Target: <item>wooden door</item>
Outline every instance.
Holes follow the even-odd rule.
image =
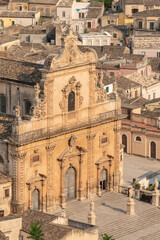
[[[32,193],[32,210],[39,210],[40,208],[40,194],[38,189],[35,189]]]
[[[101,172],[100,177],[100,183],[101,189],[102,191],[106,189],[107,185],[107,172],[104,168]]]
[[[156,143],[155,142],[151,142],[151,158],[156,158]]]
[[[65,200],[68,201],[69,201],[76,198],[76,174],[75,169],[71,167],[72,168],[70,168],[66,171],[65,178]]]

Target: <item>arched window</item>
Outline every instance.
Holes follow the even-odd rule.
[[[72,91],[71,91],[68,96],[68,113],[70,111],[74,111],[75,109],[75,93]]]
[[[0,112],[2,113],[6,113],[6,99],[5,95],[1,94],[0,95]]]
[[[4,164],[4,162],[2,156],[0,154],[0,163]]]
[[[141,140],[142,142],[141,137],[137,136],[136,139],[136,141],[141,142]]]
[[[30,101],[26,99],[23,100],[24,111],[24,115],[29,115],[32,113],[30,111],[32,103],[31,105],[31,101]]]

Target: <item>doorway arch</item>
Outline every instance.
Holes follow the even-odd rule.
[[[38,189],[34,189],[32,193],[32,210],[39,210],[40,208],[40,193]]]
[[[101,191],[105,190],[108,184],[108,177],[107,170],[105,169],[103,169],[100,174],[100,183]]]
[[[127,153],[127,137],[124,133],[122,136],[122,143],[124,146],[124,152]]]
[[[156,144],[153,140],[150,144],[150,154],[151,158],[156,158]]]
[[[68,201],[72,200],[76,198],[76,172],[74,168],[72,167],[68,168],[68,169],[65,174],[65,200]]]

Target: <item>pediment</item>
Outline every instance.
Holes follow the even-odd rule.
[[[46,58],[44,66],[44,68],[51,71],[55,70],[64,69],[62,68],[77,66],[90,63],[95,63],[97,60],[97,56],[96,52],[92,49],[88,48],[85,53],[81,52],[78,47],[78,42],[77,37],[74,36],[76,35],[70,34],[67,38],[65,42],[65,46],[62,52],[62,53],[55,57],[53,56],[55,55],[50,55]]]

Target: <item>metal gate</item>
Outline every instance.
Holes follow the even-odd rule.
[[[107,186],[107,170],[103,169],[101,172],[100,177],[100,182],[101,190],[105,190]]]
[[[39,210],[40,208],[40,194],[38,189],[35,189],[32,193],[32,210]]]
[[[66,172],[65,177],[65,200],[68,201],[76,198],[76,173],[74,168],[73,167],[69,168]]]

